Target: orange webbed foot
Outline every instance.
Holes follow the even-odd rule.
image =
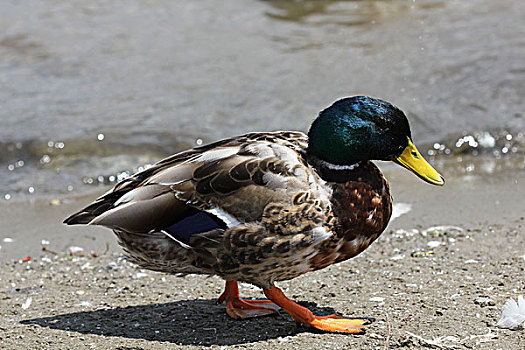
[[[288,299],[280,289],[276,287],[272,287],[272,288],[264,290],[265,295],[273,302],[281,307],[293,317],[298,323],[328,332],[336,332],[358,334],[364,333],[365,329],[365,325],[373,321],[373,319],[363,318],[350,318],[335,314],[327,316],[316,316],[309,310]]]
[[[272,315],[279,311],[281,308],[275,304],[269,301],[265,300],[256,300],[234,299],[231,303],[227,302],[226,306],[226,310],[229,316],[235,319],[242,319],[258,317]]]
[[[346,317],[339,315],[333,314],[335,315],[323,316],[314,316],[314,320],[310,321],[309,325],[315,328],[323,331],[332,332],[337,332],[357,334],[361,334],[365,332],[365,326],[373,321],[373,319],[365,318],[356,318]]]
[[[225,290],[218,299],[217,303],[221,303],[226,302],[226,311],[229,316],[234,319],[244,319],[265,316],[274,314],[281,309],[279,306],[268,300],[247,300],[239,298],[238,286],[236,281],[227,281]]]

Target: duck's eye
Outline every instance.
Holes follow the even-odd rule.
[[[411,152],[412,156],[416,159],[419,159],[419,154],[418,156],[417,152],[413,151]]]

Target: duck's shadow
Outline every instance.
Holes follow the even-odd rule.
[[[21,321],[22,324],[28,324],[74,332],[139,339],[170,342],[180,345],[231,345],[247,343],[287,336],[305,331],[305,329],[297,327],[294,321],[286,312],[282,311],[274,316],[264,317],[238,321],[230,319],[226,314],[223,305],[216,305],[215,300],[185,300],[169,303],[140,305],[69,313],[54,316],[30,319]],[[335,313],[332,308],[317,308],[315,303],[300,303],[320,315]]]

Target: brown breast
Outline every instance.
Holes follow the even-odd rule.
[[[344,182],[331,182],[333,193],[331,200],[336,223],[335,227],[336,233],[332,240],[324,243],[318,254],[311,259],[311,265],[313,269],[319,269],[355,256],[364,250],[381,234],[388,224],[392,210],[392,200],[388,184],[381,172],[372,162],[360,162],[358,166],[351,170],[345,170]]]

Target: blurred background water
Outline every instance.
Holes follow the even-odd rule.
[[[480,0],[302,1],[159,1],[21,1],[7,0],[0,2],[0,202],[40,196],[55,197],[94,191],[177,151],[214,140],[251,131],[291,129],[306,131],[318,112],[339,97],[364,93],[383,98],[401,107],[409,116],[415,141],[443,173],[465,176],[487,176],[509,171],[522,173],[525,168],[525,2]]]

